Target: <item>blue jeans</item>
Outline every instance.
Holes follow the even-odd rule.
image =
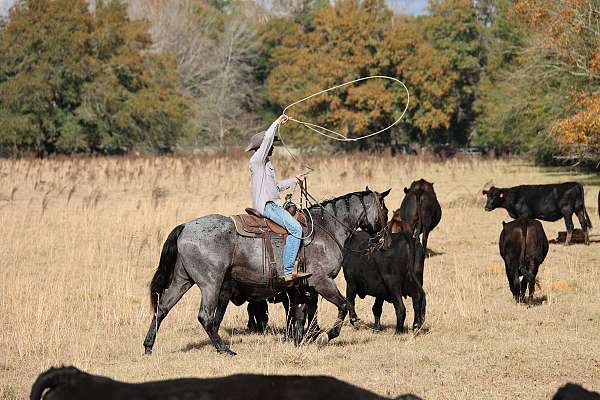
[[[283,260],[284,274],[288,274],[292,273],[293,265],[301,243],[301,239],[303,232],[300,223],[296,220],[285,210],[280,206],[272,202],[267,202],[264,209],[263,215],[283,227],[288,231],[288,235],[284,249]]]

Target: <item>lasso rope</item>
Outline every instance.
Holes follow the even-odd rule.
[[[380,75],[376,75],[357,79],[344,83],[335,86],[318,92],[292,103],[283,109],[283,115],[286,115],[290,121],[293,121],[304,126],[321,135],[334,140],[348,142],[352,142],[361,140],[375,136],[388,130],[400,122],[400,121],[404,116],[409,106],[410,96],[409,90],[403,82],[396,78]],[[371,79],[385,79],[393,81],[402,85],[406,91],[407,97],[406,105],[400,117],[392,124],[378,131],[354,138],[350,138],[333,130],[323,127],[319,125],[296,119],[288,116],[287,111],[291,108],[314,97],[318,96],[327,92],[341,88],[352,84]],[[330,134],[337,135],[337,137],[332,135]]]
[[[410,94],[408,88],[403,82],[396,78],[382,75],[376,75],[356,79],[348,82],[343,83],[315,93],[290,104],[285,107],[282,114],[286,116],[289,121],[293,121],[323,136],[337,141],[348,142],[354,142],[378,135],[390,129],[399,123],[406,113],[409,106],[410,98]],[[371,79],[386,79],[401,84],[405,90],[407,95],[406,105],[402,113],[399,118],[395,120],[392,124],[375,132],[354,138],[350,138],[340,133],[322,126],[293,118],[288,116],[286,113],[289,109],[312,98],[336,89]],[[295,161],[300,164],[299,160],[297,159],[287,146],[279,129],[280,125],[278,123],[277,128],[277,135],[280,139],[284,148]],[[311,222],[311,229],[309,234],[305,237],[297,237],[290,233],[287,226],[284,227],[291,235],[301,240],[308,238],[314,233],[314,222],[311,214],[308,212]],[[315,170],[304,162],[303,166],[310,172]],[[318,200],[314,199],[321,208],[323,208]],[[337,137],[330,135],[332,134],[337,135]]]

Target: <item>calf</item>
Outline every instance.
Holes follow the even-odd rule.
[[[413,330],[421,327],[425,319],[426,297],[422,285],[423,281],[424,251],[420,243],[409,235],[402,233],[391,234],[391,247],[371,252],[368,249],[370,236],[364,232],[356,232],[346,244],[344,252],[343,270],[347,286],[347,299],[350,306],[350,321],[354,324],[358,319],[355,309],[355,298],[357,294],[361,299],[367,295],[375,297],[376,301],[373,310],[375,321],[375,329],[381,329],[380,320],[384,300],[393,304],[396,312],[396,334],[403,333],[406,311],[402,298],[408,296],[412,298],[414,313]]]
[[[185,400],[192,399],[215,400],[223,399],[232,400],[331,400],[331,396],[353,400],[382,400],[387,399],[369,391],[328,376],[276,376],[244,374],[202,379],[189,378],[131,384],[85,373],[74,367],[50,368],[38,377],[32,388],[30,400]],[[419,399],[412,395],[405,395],[396,399]]]
[[[411,225],[413,229],[415,237],[419,237],[422,232],[423,238],[422,239],[423,247],[427,252],[428,235],[440,222],[442,214],[441,207],[438,201],[432,184],[423,179],[412,182],[410,188],[404,188],[405,196],[401,204],[400,211],[400,215],[401,219]]]
[[[388,228],[390,233],[404,233],[412,235],[414,231],[414,227],[409,223],[403,220],[402,219],[400,213],[400,209],[398,209],[393,212],[392,218],[389,223]]]
[[[548,250],[548,241],[541,223],[536,220],[529,220],[525,218],[521,218],[508,223],[503,222],[503,229],[500,235],[499,245],[500,253],[505,263],[506,273],[510,289],[516,301],[521,303],[524,299],[527,286],[529,284],[529,301],[533,301],[533,296],[535,289],[536,277],[539,267],[546,257]],[[518,279],[523,276],[522,282]]]
[[[584,191],[582,185],[576,182],[568,182],[557,184],[535,185],[524,185],[508,188],[500,188],[492,187],[488,190],[483,190],[483,195],[487,196],[487,201],[485,207],[485,211],[491,211],[497,208],[505,208],[513,219],[519,218],[538,219],[546,221],[556,221],[564,217],[567,233],[565,245],[569,245],[574,227],[571,215],[576,214],[584,233],[586,245],[590,243],[588,230],[592,225],[586,210],[584,200]]]

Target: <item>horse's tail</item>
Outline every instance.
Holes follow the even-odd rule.
[[[177,245],[178,238],[184,228],[184,223],[174,228],[169,235],[163,246],[159,263],[150,285],[150,296],[152,308],[155,310],[160,296],[163,292],[170,284],[177,258],[178,254]]]
[[[62,384],[71,383],[76,380],[77,376],[81,374],[79,370],[73,367],[62,367],[60,368],[51,368],[47,371],[41,374],[36,380],[32,386],[30,397],[30,400],[41,400],[46,388],[51,390]]]

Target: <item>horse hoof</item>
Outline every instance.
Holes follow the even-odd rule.
[[[329,340],[328,335],[325,333],[321,333],[317,338],[315,341],[315,342],[319,348],[324,346],[328,344]]]
[[[353,318],[355,319],[350,319],[350,322],[353,327],[357,327],[358,326],[362,323],[362,320],[359,318]]]
[[[216,351],[220,354],[223,354],[231,356],[235,356],[238,354],[236,353],[230,349],[228,348],[224,348],[226,349],[221,349]]]

